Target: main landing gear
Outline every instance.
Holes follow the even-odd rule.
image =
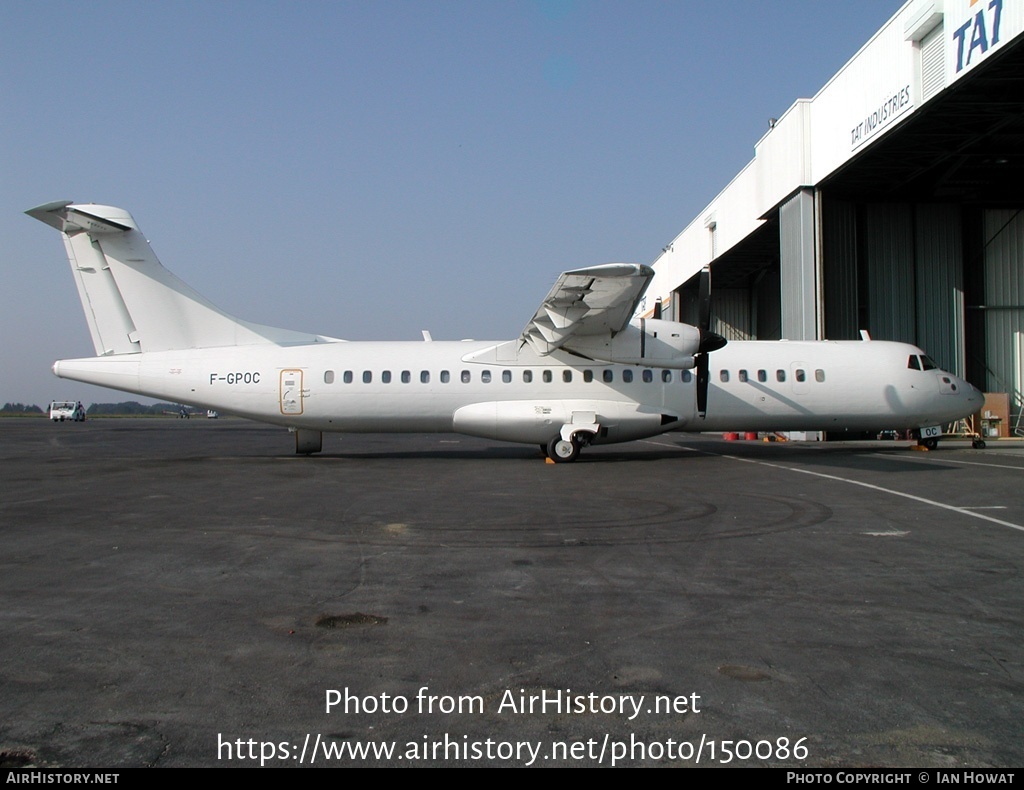
[[[564,463],[574,461],[578,456],[581,449],[575,435],[571,439],[567,440],[563,439],[559,436],[552,439],[547,446],[546,451],[548,457],[556,463]]]
[[[566,439],[560,435],[553,438],[543,449],[549,459],[556,463],[566,463],[574,461],[579,455],[581,449],[589,444],[594,434],[584,431],[578,431]]]

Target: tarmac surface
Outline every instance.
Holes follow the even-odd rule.
[[[56,425],[41,419],[0,419],[0,536],[0,766],[81,767],[311,765],[695,765],[978,768],[1024,766],[1024,443],[990,441],[985,451],[954,440],[931,452],[912,452],[905,442],[767,444],[685,434],[584,451],[576,464],[547,465],[537,449],[448,435],[326,436],[323,455],[297,458],[283,429],[224,419],[106,419]]]

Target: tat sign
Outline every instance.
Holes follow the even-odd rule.
[[[947,21],[947,30],[951,30],[950,46],[947,52],[947,63],[950,68],[947,72],[954,81],[961,73],[983,60],[987,53],[1001,43],[1005,39],[1004,14],[1004,5],[1019,5],[1020,0],[961,0],[950,4],[950,17]],[[963,16],[954,12],[963,7]]]
[[[855,150],[870,139],[874,134],[902,115],[912,107],[911,89],[909,84],[901,86],[894,86],[871,112],[867,113],[864,118],[851,128],[851,150]]]

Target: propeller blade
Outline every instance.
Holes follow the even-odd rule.
[[[726,338],[719,334],[711,331],[711,278],[710,265],[703,267],[700,274],[698,302],[700,341],[696,358],[696,395],[698,416],[703,419],[706,415],[709,387],[709,361],[708,354],[725,346],[727,342]]]
[[[697,410],[699,418],[704,418],[707,410],[707,405],[709,382],[709,365],[707,353],[702,353],[697,357],[696,364],[696,384]]]
[[[699,288],[699,321],[698,325],[702,332],[706,331],[710,331],[711,321],[711,277],[710,266],[705,266],[700,273]]]

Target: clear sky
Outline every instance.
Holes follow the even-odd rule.
[[[129,209],[165,265],[226,311],[252,321],[354,339],[417,339],[428,328],[436,339],[508,339],[518,335],[555,278],[564,269],[615,261],[650,263],[753,156],[754,143],[798,98],[813,96],[900,7],[898,0],[756,2],[752,0],[592,2],[514,0],[309,2],[0,2],[0,231],[2,238],[0,301],[0,401],[46,404],[52,399],[122,401],[135,397],[53,378],[52,361],[94,354],[58,232],[22,214],[25,209],[54,200],[105,203]]]

